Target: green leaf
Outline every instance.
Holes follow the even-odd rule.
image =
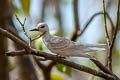
[[[61,64],[56,64],[56,68],[61,72],[69,76],[71,76],[71,68],[65,65]]]
[[[22,7],[25,13],[28,14],[29,14],[30,6],[30,0],[20,0],[21,2]]]
[[[53,73],[51,75],[51,80],[64,80],[61,75]]]

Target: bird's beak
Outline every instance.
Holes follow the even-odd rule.
[[[36,29],[32,29],[29,31],[39,31],[39,30],[35,28]]]

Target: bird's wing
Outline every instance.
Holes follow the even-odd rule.
[[[53,37],[52,39],[51,37],[50,43],[49,43],[52,49],[56,50],[57,51],[64,51],[68,50],[71,51],[75,50],[83,52],[87,52],[100,51],[105,50],[104,47],[104,45],[101,45],[97,44],[99,45],[92,44],[88,44],[82,43],[74,42],[68,39],[61,37],[63,38],[59,37]]]
[[[61,38],[62,37],[57,37],[53,36],[50,40],[49,44],[50,44],[52,48],[58,50],[56,49],[60,50],[63,49],[67,49],[71,47],[70,45],[74,43],[74,42],[70,40],[63,37]]]
[[[79,50],[83,50],[90,46],[90,45],[80,43],[76,42],[74,42],[68,39],[63,37],[58,37],[54,36],[51,38],[49,43],[52,48],[58,50],[66,50],[67,49],[76,50],[74,49]]]

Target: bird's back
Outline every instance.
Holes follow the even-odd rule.
[[[46,40],[46,45],[48,49],[54,53],[64,56],[81,56],[86,57],[87,56],[88,58],[88,55],[84,53],[86,53],[95,51],[99,51],[101,48],[99,47],[103,47],[99,45],[87,44],[74,42],[68,39],[61,37],[51,36],[49,40],[47,42]]]

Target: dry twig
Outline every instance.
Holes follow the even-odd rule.
[[[104,23],[105,32],[107,43],[108,47],[109,47],[111,43],[110,39],[107,28],[106,15],[105,5],[104,0],[103,1],[103,11]]]
[[[94,18],[98,16],[103,14],[103,12],[98,12],[96,13],[88,20],[84,26],[84,29],[78,32],[78,36],[81,36],[85,31],[88,27],[91,22],[92,22]],[[113,22],[111,18],[107,12],[105,12],[106,14],[106,16],[110,22],[112,29],[113,30],[114,30],[114,26]]]
[[[120,4],[120,0],[118,0],[118,7],[117,16],[116,27],[114,31],[114,35],[113,33],[111,42],[107,41],[108,45],[108,50],[107,63],[108,68],[112,71],[112,53],[115,41],[117,35],[118,29],[119,24],[118,26],[119,22],[119,12]],[[104,0],[103,1],[103,11],[104,13],[105,11],[105,7]],[[106,24],[105,16],[106,18],[105,12],[104,15],[104,21],[105,23],[103,24]],[[105,29],[106,35],[108,33],[107,30],[107,29]],[[104,27],[106,28],[106,26]],[[108,39],[109,39],[109,38],[108,37]]]
[[[41,37],[42,36],[39,36],[35,38],[31,38],[27,33],[25,30],[24,26],[26,21],[26,17],[24,20],[24,23],[21,22],[17,16],[18,15],[14,15],[16,16],[16,18],[20,24],[24,33],[26,36],[27,37],[29,38],[29,46],[31,46],[32,42],[33,41]]]

